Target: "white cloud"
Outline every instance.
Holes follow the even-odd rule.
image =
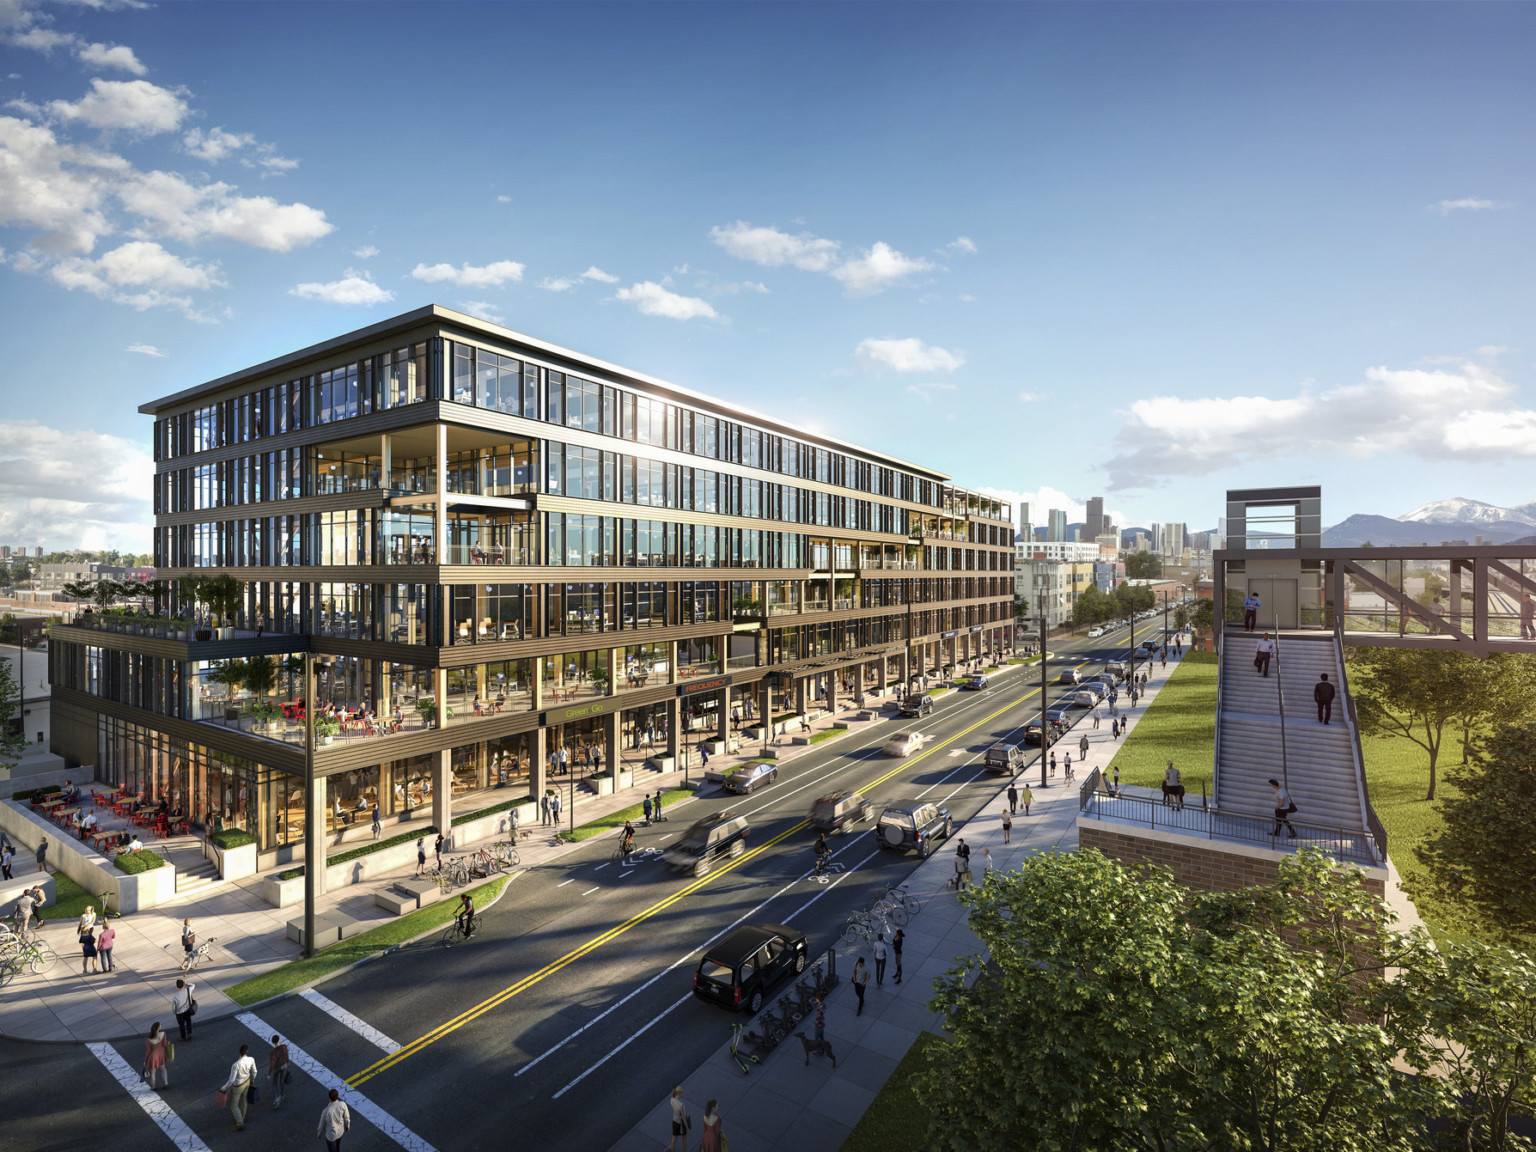
[[[134,344],[128,346],[125,350],[131,353],[139,354],[155,358],[166,358],[168,353],[154,345],[146,344]]]
[[[1445,216],[1457,211],[1482,211],[1495,209],[1500,206],[1493,201],[1473,198],[1462,198],[1458,199],[1443,199],[1430,206],[1430,210],[1440,215]]]
[[[1154,485],[1171,476],[1200,476],[1258,459],[1270,467],[1280,460],[1316,453],[1367,459],[1394,452],[1425,461],[1463,460],[1481,462],[1496,456],[1536,457],[1536,413],[1508,408],[1515,389],[1487,367],[1468,363],[1460,371],[1368,369],[1362,382],[1290,397],[1234,396],[1187,400],[1160,396],[1131,403],[1128,418],[1114,438],[1107,466],[1112,490]]]
[[[962,294],[958,297],[961,302],[971,303],[975,302],[977,298],[971,294]]]
[[[710,232],[711,239],[731,255],[766,266],[778,266],[789,264],[807,271],[827,272],[835,261],[840,245],[836,241],[817,237],[807,231],[794,235],[770,227],[754,226],[739,220],[730,225],[713,227]]]
[[[83,257],[69,257],[54,265],[50,271],[54,280],[70,290],[81,289],[99,297],[128,305],[139,310],[163,306],[177,308],[198,319],[191,297],[176,294],[224,286],[217,265],[184,260],[152,242],[132,241],[105,253],[96,261]]]
[[[845,294],[849,296],[861,296],[875,293],[915,273],[930,270],[936,266],[925,260],[907,257],[883,242],[877,242],[864,256],[849,261],[833,270],[832,275],[845,284]]]
[[[497,201],[501,203],[509,203],[512,201],[512,197],[508,195],[503,194],[497,196]]]
[[[569,290],[577,284],[577,279],[572,277],[552,278],[547,277],[539,282],[539,287],[555,292],[564,292]]]
[[[323,211],[299,202],[283,204],[270,197],[238,197],[235,186],[220,182],[196,186],[178,174],[155,171],[136,175],[122,184],[117,194],[126,208],[153,223],[160,234],[189,243],[213,236],[283,253],[311,243],[335,230]]]
[[[0,116],[0,223],[37,229],[40,234],[34,242],[45,251],[90,251],[98,237],[113,231],[103,206],[120,178],[132,170],[127,161],[113,154],[61,141],[50,128],[13,117]]]
[[[976,244],[969,238],[965,236],[960,236],[946,245],[949,250],[967,254],[976,254],[978,251]]]
[[[91,81],[92,91],[73,103],[59,100],[50,102],[46,107],[51,115],[66,122],[78,122],[93,128],[149,134],[163,133],[176,129],[188,112],[183,90],[170,90],[144,80],[113,81],[96,78]]]
[[[628,288],[619,289],[616,295],[619,300],[632,303],[644,314],[683,320],[699,317],[717,318],[718,314],[712,306],[700,298],[683,296],[672,292],[657,283],[648,281],[637,283]]]
[[[147,73],[147,69],[137,58],[132,48],[120,45],[108,45],[100,43],[89,43],[80,48],[77,55],[82,62],[96,67],[115,68],[141,77]]]
[[[856,357],[867,365],[889,367],[900,373],[951,373],[965,363],[964,356],[935,345],[928,345],[916,338],[884,339],[868,338],[860,342],[855,351]]]
[[[152,489],[154,463],[139,437],[131,439],[80,429],[59,429],[24,420],[0,420],[0,538],[38,540],[58,549],[115,547],[135,551],[150,551],[153,517],[148,497]]]
[[[951,382],[932,382],[920,384],[914,383],[905,386],[904,391],[909,394],[917,396],[927,401],[931,402],[936,392],[955,391],[958,386]]]
[[[467,263],[455,268],[452,264],[442,263],[431,265],[420,263],[410,272],[413,278],[430,283],[448,282],[461,287],[479,288],[498,287],[510,281],[521,281],[525,268],[524,264],[512,261],[499,261],[483,266],[473,266]]]
[[[330,282],[314,282],[302,283],[289,290],[290,294],[303,298],[344,305],[374,305],[388,302],[394,299],[394,293],[380,287],[369,278],[366,272],[348,268],[341,279]]]
[[[580,275],[580,279],[610,284],[619,282],[619,277],[605,272],[594,265],[590,267]]]
[[[1042,394],[1027,390],[1019,392],[1017,398],[1020,403],[1032,403],[1040,401],[1045,398]]]
[[[500,324],[505,324],[505,318],[499,313],[499,306],[492,302],[484,301],[466,301],[461,308],[469,314]]]
[[[215,163],[227,158],[242,150],[255,144],[255,137],[249,133],[232,133],[219,126],[205,132],[199,128],[193,128],[183,136],[183,145],[189,154],[210,163]]]
[[[1086,499],[1073,496],[1047,485],[1035,491],[1012,490],[986,486],[978,487],[978,493],[1000,501],[1009,513],[1016,530],[1020,528],[1018,520],[1020,502],[1028,502],[1031,506],[1031,514],[1035,528],[1046,526],[1048,511],[1053,509],[1066,512],[1068,524],[1086,521]],[[1123,510],[1106,508],[1105,516],[1121,528],[1134,524]]]
[[[369,259],[380,254],[380,249],[372,245],[366,245],[353,251],[353,257],[364,260]]]

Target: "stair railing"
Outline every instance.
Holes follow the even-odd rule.
[[[1379,862],[1384,864],[1387,860],[1388,842],[1386,831],[1370,803],[1367,782],[1363,766],[1363,750],[1360,738],[1358,718],[1353,697],[1349,691],[1343,641],[1343,615],[1336,612],[1333,631],[1334,651],[1339,680],[1337,691],[1342,700],[1346,721],[1350,729],[1350,744],[1355,771],[1358,798],[1366,825],[1374,840],[1374,848]]]
[[[1283,684],[1281,669],[1278,618],[1277,613],[1274,622],[1274,635],[1275,653],[1273,659],[1277,684],[1277,693],[1280,727],[1280,745],[1282,765],[1282,784],[1289,796],[1287,744],[1285,730],[1285,717]]]
[[[1220,766],[1222,758],[1222,682],[1224,678],[1225,658],[1225,623],[1214,629],[1214,641],[1217,658],[1216,714],[1214,729],[1214,741],[1212,775],[1212,794],[1214,805],[1219,810],[1221,796],[1220,785]]]

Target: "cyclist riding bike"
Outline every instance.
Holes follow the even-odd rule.
[[[628,860],[633,850],[635,831],[632,822],[627,821],[623,831],[621,845],[622,854],[625,860]]]
[[[830,847],[826,844],[825,832],[819,834],[818,839],[813,848],[815,855],[815,874],[819,876],[824,871],[826,864],[830,857]]]
[[[474,926],[474,906],[470,894],[464,892],[460,897],[460,906],[456,913],[455,922],[461,934],[467,939],[471,936]]]

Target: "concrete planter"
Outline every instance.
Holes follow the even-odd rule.
[[[614,783],[613,778],[606,776],[599,776],[589,777],[587,783],[596,788],[598,796],[611,795],[614,790]]]
[[[718,739],[702,742],[702,747],[708,751],[709,755],[714,756],[737,752],[740,745],[739,737],[733,736],[723,741]]]
[[[108,888],[110,905],[120,916],[164,905],[174,900],[176,892],[176,868],[167,862],[163,867],[132,875],[119,872],[114,868],[101,870],[114,875],[113,882]]]
[[[282,908],[291,906],[302,902],[304,898],[305,876],[300,876],[286,880],[280,879],[276,873],[262,877],[262,897],[273,907]]]
[[[654,755],[648,758],[647,763],[655,770],[661,772],[670,772],[675,770],[675,758],[668,755]]]
[[[253,843],[230,849],[222,849],[205,840],[203,844],[203,855],[216,865],[223,880],[238,880],[257,874],[257,845]]]
[[[338,864],[327,864],[325,875],[327,891],[363,883],[373,877],[406,867],[414,867],[416,860],[416,841],[412,840]],[[433,839],[429,838],[426,845],[430,854]]]
[[[510,839],[514,828],[525,828],[538,824],[539,816],[537,803],[531,799],[511,809],[489,814],[466,822],[453,828],[449,840],[453,847],[465,846],[487,840]]]

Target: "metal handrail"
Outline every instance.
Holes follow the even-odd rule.
[[[1219,805],[1220,801],[1219,766],[1221,762],[1222,732],[1222,687],[1225,653],[1225,623],[1215,629],[1214,641],[1217,659],[1216,714],[1213,739],[1212,791],[1215,802]]]
[[[1172,807],[1159,799],[1091,792],[1086,794],[1080,813],[1090,818],[1116,820],[1187,834],[1264,844],[1277,851],[1306,846],[1321,848],[1340,861],[1349,860],[1376,865],[1384,858],[1372,832],[1293,822],[1287,822],[1298,833],[1294,840],[1287,834],[1277,834],[1273,829],[1273,818],[1205,810],[1191,806]]]
[[[1277,685],[1277,696],[1279,716],[1282,766],[1282,784],[1289,796],[1287,741],[1285,733],[1285,717],[1283,687],[1283,678],[1281,674],[1278,616],[1277,611],[1274,617],[1274,635],[1275,651],[1274,660]]]
[[[1351,746],[1356,776],[1357,792],[1365,822],[1373,837],[1380,861],[1384,863],[1387,857],[1388,839],[1385,829],[1370,803],[1367,781],[1363,765],[1363,748],[1360,738],[1358,718],[1353,698],[1348,689],[1347,672],[1343,646],[1343,620],[1341,614],[1335,613],[1333,636],[1339,679],[1337,690],[1342,699],[1346,722],[1350,728]]]

